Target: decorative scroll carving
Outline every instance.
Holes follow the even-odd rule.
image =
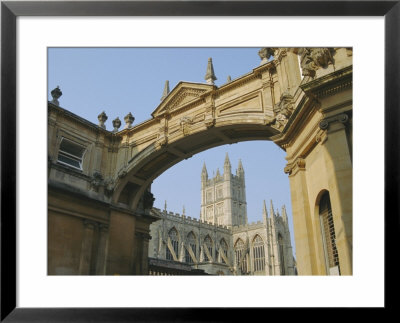
[[[319,124],[319,128],[322,130],[324,130],[328,129],[330,124],[334,122],[339,122],[343,124],[347,123],[348,119],[348,115],[344,113],[331,117],[321,120]]]
[[[305,76],[309,76],[314,77],[316,72],[319,68],[326,68],[330,64],[334,64],[333,59],[331,51],[331,48],[304,48],[303,56],[301,65],[302,69],[302,74]]]

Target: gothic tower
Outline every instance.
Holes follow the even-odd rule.
[[[243,165],[240,160],[235,176],[232,174],[231,165],[228,154],[226,154],[222,176],[218,169],[215,177],[209,179],[205,163],[204,164],[201,176],[201,220],[208,222],[230,227],[234,226],[247,224],[247,206],[245,190],[245,182]]]

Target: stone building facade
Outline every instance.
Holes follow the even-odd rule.
[[[286,208],[282,207],[281,215],[275,211],[271,200],[269,214],[264,200],[262,220],[255,223],[247,223],[247,207],[245,189],[245,175],[243,166],[240,160],[235,176],[231,171],[231,166],[228,155],[225,156],[223,175],[217,170],[215,177],[209,179],[205,163],[201,175],[201,210],[200,219],[190,217],[183,214],[175,214],[167,211],[166,206],[163,211],[156,208],[152,208],[152,214],[161,219],[150,224],[150,234],[152,238],[149,244],[149,258],[159,259],[187,264],[196,269],[201,269],[205,272],[212,275],[292,275],[296,272],[291,243]]]
[[[160,174],[181,161],[209,148],[249,140],[270,140],[285,151],[287,164],[283,171],[289,176],[296,255],[296,266],[299,275],[353,275],[352,169],[352,104],[352,82],[353,76],[352,48],[341,47],[323,48],[310,47],[306,48],[262,48],[259,52],[261,63],[244,75],[219,86],[215,85],[212,63],[209,59],[205,83],[179,82],[170,92],[167,86],[165,95],[148,120],[133,126],[134,118],[130,112],[123,118],[125,125],[120,131],[121,123],[118,117],[113,122],[113,130],[105,130],[106,113],[100,113],[98,126],[60,106],[61,89],[51,91],[53,98],[48,104],[48,275],[145,275],[149,273],[149,258],[150,224],[161,219],[166,223],[158,244],[166,243],[175,251],[176,245],[165,238],[171,228],[166,221],[190,221],[182,216],[171,216],[152,209],[154,198],[151,192],[151,184]],[[273,274],[280,272],[278,252],[284,242],[285,211],[281,216],[268,216],[272,220],[256,225],[248,225],[245,205],[244,178],[239,172],[233,177],[225,171],[212,183],[203,173],[203,186],[202,215],[200,221],[192,220],[194,240],[199,241],[194,259],[200,262],[201,250],[203,245],[203,258],[210,261],[203,266],[207,272],[214,272],[209,267],[221,257],[221,238],[231,251],[225,265],[235,272],[233,250],[238,236],[243,253],[238,258],[247,261],[245,273],[251,273],[251,246],[260,243],[254,233],[259,232],[265,249],[271,250],[272,263],[266,252],[266,269]],[[234,186],[238,195],[230,197],[220,210],[219,190],[214,191],[217,200],[206,200],[210,182],[226,193],[230,184]],[[173,259],[183,259],[189,232],[175,228],[177,252],[167,256]],[[209,228],[207,242],[204,235],[203,228]],[[162,256],[166,246],[155,250]],[[243,183],[243,193],[238,189]],[[223,267],[222,261],[215,266]],[[182,272],[185,266],[178,266]]]

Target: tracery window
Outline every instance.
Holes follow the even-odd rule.
[[[256,235],[255,239],[253,241],[253,258],[254,256],[253,262],[254,268],[254,272],[263,272],[265,269],[265,255],[264,242],[260,236]]]
[[[228,246],[225,240],[225,239],[222,238],[220,242],[220,251],[221,249],[223,253],[226,258],[228,259]],[[226,263],[223,257],[221,255],[221,261],[222,263]]]
[[[222,225],[223,223],[223,203],[219,203],[221,204],[218,204],[216,208],[217,222],[218,225]]]
[[[212,207],[208,207],[207,210],[207,216],[206,221],[209,222],[213,222],[213,207],[211,206]]]
[[[220,185],[220,187],[217,187],[217,194],[216,194],[218,199],[222,198],[223,196],[223,189]]]
[[[204,240],[204,242],[208,250],[211,257],[212,259],[213,251],[213,246],[212,246],[213,244],[211,239],[209,235],[208,234]],[[205,251],[205,255],[206,261],[211,261],[213,260],[209,258],[207,253]]]
[[[190,246],[196,258],[197,258],[196,249],[196,240],[195,236],[193,232],[190,232],[187,236],[187,242],[188,246]],[[185,262],[192,264],[194,263],[193,259],[187,249],[185,249]]]
[[[212,191],[210,190],[206,192],[206,203],[208,203],[212,202]]]
[[[339,257],[336,244],[336,237],[331,206],[329,192],[325,192],[321,198],[319,206],[319,213],[322,232],[323,242],[324,247],[327,266],[329,269],[329,274],[340,274],[340,270]]]
[[[245,245],[243,241],[239,238],[236,243],[235,246],[235,250],[236,262],[237,266],[240,270],[242,274],[246,274],[247,272],[247,261],[245,253]]]
[[[174,228],[173,228],[169,231],[168,235],[169,239],[170,239],[173,250],[174,251],[176,256],[178,256],[179,244],[179,239],[177,230]],[[169,260],[174,260],[174,258],[167,244],[166,249],[166,259]]]

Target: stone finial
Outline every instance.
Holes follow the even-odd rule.
[[[165,83],[164,89],[163,92],[161,99],[162,102],[167,96],[170,92],[169,83],[168,79]]]
[[[51,91],[51,95],[53,98],[54,99],[50,102],[52,103],[58,106],[59,106],[59,103],[58,99],[62,96],[62,93],[58,85],[56,88]]]
[[[202,170],[202,176],[206,178],[208,178],[208,174],[205,162],[204,162]]]
[[[126,124],[124,128],[125,129],[133,128],[132,127],[132,125],[135,119],[131,113],[130,111],[124,118],[124,120]]]
[[[284,204],[282,207],[282,216],[283,220],[287,225],[288,223],[288,219],[286,211],[286,208]]]
[[[100,127],[104,129],[106,129],[106,127],[104,123],[105,123],[108,118],[104,111],[98,115],[99,124],[99,128]]]
[[[259,57],[260,55],[261,61],[260,65],[267,63],[270,58],[270,57],[274,55],[274,50],[273,48],[263,47],[265,48],[261,48],[258,52]]]
[[[114,127],[113,131],[114,133],[118,132],[118,128],[119,129],[121,125],[121,122],[118,116],[117,118],[112,121],[113,127]]]
[[[244,174],[244,170],[241,159],[239,159],[238,167],[237,171],[237,175],[240,176]]]
[[[266,224],[267,222],[268,214],[266,206],[266,203],[264,199],[263,204],[263,220]]]
[[[272,199],[270,201],[270,214],[271,218],[274,218],[275,215],[274,210]]]
[[[167,212],[167,202],[165,199],[164,208],[164,212]]]
[[[227,78],[227,83],[229,83],[233,80],[231,80],[231,76],[229,74]]]
[[[182,215],[185,216],[185,206],[183,205]]]
[[[217,80],[216,76],[215,75],[212,62],[212,58],[209,58],[208,61],[207,69],[205,77],[206,82],[209,84],[213,85],[215,80]]]

